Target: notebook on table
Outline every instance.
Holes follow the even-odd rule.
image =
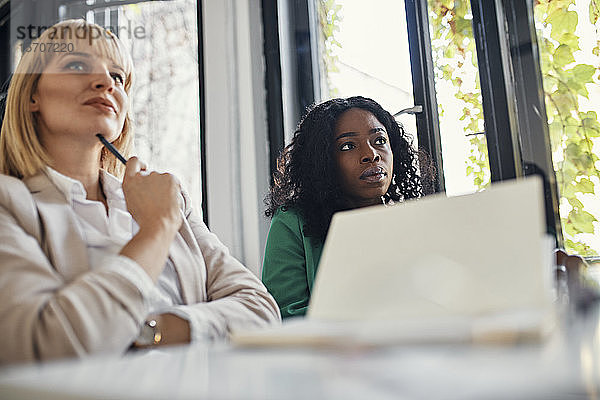
[[[405,202],[391,207],[378,206],[341,212],[334,215],[323,250],[306,318],[286,322],[280,327],[254,332],[235,332],[233,341],[240,344],[255,345],[300,344],[325,345],[337,342],[376,344],[412,341],[451,341],[484,338],[513,339],[517,337],[535,337],[547,326],[552,307],[552,242],[545,233],[542,183],[537,177],[496,184],[483,192],[448,198],[442,194]]]

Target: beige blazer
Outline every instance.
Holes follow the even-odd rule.
[[[0,343],[0,363],[37,360],[102,353],[123,353],[138,335],[140,325],[147,316],[142,295],[133,282],[113,268],[108,270],[89,268],[86,244],[80,236],[75,214],[63,195],[51,182],[45,174],[41,173],[24,181],[0,174],[0,322],[3,328]],[[195,214],[191,213],[188,198],[184,210],[185,218],[180,230],[171,246],[169,255],[179,277],[184,303],[190,306],[189,310],[206,321],[206,333],[208,337],[226,337],[234,328],[260,326],[281,321],[278,306],[262,284],[251,272],[229,254],[228,250]]]

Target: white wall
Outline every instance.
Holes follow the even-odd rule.
[[[258,275],[262,261],[265,240],[269,222],[263,215],[264,208],[263,199],[268,189],[269,177],[268,140],[266,114],[266,91],[264,83],[265,70],[263,52],[263,38],[260,0],[203,0],[205,110],[206,116],[206,148],[201,150],[206,153],[208,214],[210,228],[248,268]]]

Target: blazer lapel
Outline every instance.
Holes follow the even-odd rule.
[[[202,283],[207,281],[199,276],[204,269],[204,259],[186,220],[184,219],[181,227],[170,248],[169,257],[179,277],[182,291],[182,296],[185,304],[192,304],[201,301],[206,301],[206,289]]]
[[[87,246],[81,238],[76,217],[72,209],[68,204],[64,196],[52,183],[43,172],[24,180],[34,199],[39,213],[43,231],[43,244],[44,250],[55,269],[69,281],[81,274],[89,271],[87,251]]]

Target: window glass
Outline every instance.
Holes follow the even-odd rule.
[[[318,0],[319,14],[321,30],[321,59],[323,63],[321,78],[321,96],[323,100],[335,97],[345,97],[359,95],[372,98],[393,114],[414,105],[409,51],[404,1],[394,0],[380,0],[367,2],[362,0]],[[414,116],[406,113],[397,118],[417,142]]]
[[[560,197],[560,211],[566,250],[586,256],[597,256],[600,251],[600,172],[600,125],[597,117],[600,112],[600,88],[597,69],[600,64],[600,0],[539,0],[534,8],[540,54],[546,107],[552,150],[552,155]]]
[[[428,6],[432,52],[438,106],[446,191],[450,196],[482,190],[490,184],[490,172],[485,134],[480,85],[475,42],[473,35],[470,1],[438,0],[428,0]]]
[[[404,1],[380,0],[368,3],[360,0],[320,0],[321,46],[324,73],[321,81],[322,93],[325,98],[360,94],[374,98],[392,113],[411,107],[414,103]],[[471,22],[470,2],[458,2],[446,0],[428,0],[429,16],[436,89],[438,105],[446,190],[450,196],[484,189],[491,182],[484,128],[476,53]],[[417,140],[414,117],[407,114],[397,118]]]
[[[201,171],[200,148],[199,94],[197,15],[197,2],[193,0],[151,1],[133,4],[107,6],[106,0],[88,0],[60,8],[61,19],[83,16],[90,21],[106,27],[117,33],[131,53],[135,68],[135,80],[132,95],[132,114],[135,133],[135,153],[146,162],[152,169],[174,173],[181,180],[183,185],[190,194],[195,208],[199,211],[201,204]]]

